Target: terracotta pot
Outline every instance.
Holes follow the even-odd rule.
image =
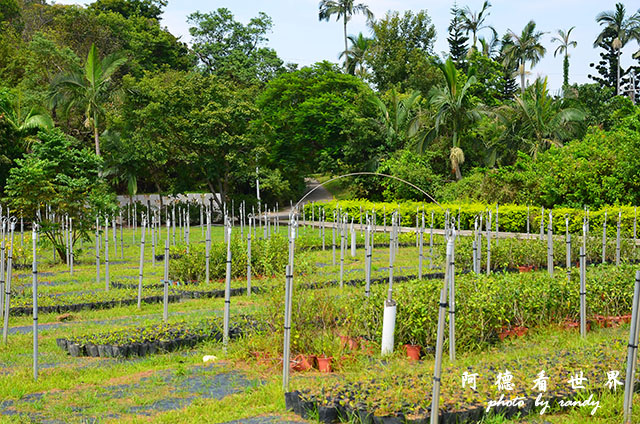
[[[317,357],[318,367],[321,373],[322,372],[328,373],[332,371],[331,362],[333,358],[331,357],[326,357],[323,355]]]
[[[358,340],[357,340],[353,338],[349,337],[347,342],[349,349],[353,350],[357,350],[359,346]]]
[[[373,342],[370,341],[363,338],[359,338],[360,349],[361,351],[368,355],[374,355],[375,350]]]
[[[256,359],[259,365],[267,365],[271,362],[271,358],[269,354],[266,352],[253,351],[252,353]]]
[[[513,328],[512,333],[515,335],[519,337],[523,336],[528,332],[528,328],[523,326],[517,326]]]
[[[292,361],[292,367],[294,371],[306,371],[312,368],[312,365],[308,359],[309,358],[305,355],[299,354]]]
[[[340,341],[341,339],[341,344],[342,348],[345,348],[347,346],[349,337],[348,336],[340,335],[339,334]]]
[[[420,359],[420,355],[421,347],[418,345],[405,344],[405,348],[406,352],[409,359],[410,360],[418,360]]]
[[[533,266],[531,265],[523,265],[518,267],[520,273],[530,272],[533,268]]]

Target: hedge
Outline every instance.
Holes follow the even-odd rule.
[[[304,212],[306,220],[311,219],[313,207],[316,220],[319,215],[319,210],[324,210],[327,221],[333,221],[333,212],[338,209],[347,214],[359,225],[361,213],[376,211],[376,225],[383,225],[385,211],[387,216],[386,222],[389,226],[392,212],[397,210],[401,214],[403,226],[416,227],[416,214],[424,210],[425,214],[425,224],[428,229],[431,222],[431,212],[434,212],[434,228],[444,228],[444,210],[448,210],[457,218],[460,214],[460,228],[467,230],[473,229],[476,216],[484,213],[486,221],[487,210],[492,210],[492,228],[495,229],[496,206],[498,206],[498,222],[500,231],[526,233],[527,205],[504,205],[473,203],[447,203],[440,206],[433,203],[407,202],[397,203],[372,202],[365,200],[340,200],[306,205]],[[636,208],[632,206],[609,206],[601,209],[589,211],[589,227],[591,236],[602,235],[602,225],[604,221],[605,212],[607,212],[607,235],[615,238],[618,215],[618,211],[622,212],[621,221],[621,230],[623,235],[627,237],[633,236],[633,225],[636,214]],[[585,210],[568,208],[558,208],[552,210],[553,220],[553,231],[557,234],[565,232],[565,216],[569,218],[569,231],[574,234],[582,234],[582,227]],[[542,209],[535,206],[530,206],[530,232],[534,234],[539,233],[542,213]],[[546,234],[549,210],[545,209],[544,216],[544,230]]]

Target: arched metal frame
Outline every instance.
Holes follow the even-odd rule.
[[[384,177],[397,180],[406,184],[417,190],[423,194],[432,202],[442,209],[442,211],[445,212],[445,210],[431,195],[414,184],[400,178],[391,175],[372,172],[356,172],[347,174],[332,178],[322,183],[315,187],[303,196],[296,204],[292,210],[297,212],[299,204],[305,199],[312,193],[319,188],[339,179],[354,176],[367,175]]]

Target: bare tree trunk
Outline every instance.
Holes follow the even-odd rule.
[[[97,117],[94,113],[94,136],[96,155],[100,156],[99,134]]]
[[[345,13],[344,20],[343,28],[344,32],[344,43],[345,65],[345,69],[349,70],[348,69],[349,63],[348,65],[349,58],[347,52],[348,48],[347,41],[347,18]]]
[[[617,51],[617,64],[616,68],[617,73],[616,88],[616,96],[620,94],[620,48],[618,48]]]

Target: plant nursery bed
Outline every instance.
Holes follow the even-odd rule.
[[[99,301],[89,301],[80,303],[38,306],[39,313],[58,313],[75,312],[88,309],[97,310],[108,309],[122,306],[137,305],[137,297],[135,298],[116,299]],[[196,291],[180,291],[176,294],[170,294],[168,297],[168,303],[175,303],[186,299],[209,298],[220,298],[225,296],[225,289],[220,290]],[[14,316],[31,315],[33,311],[32,306],[28,305],[27,306],[13,307],[10,308],[10,315]],[[146,296],[141,299],[142,303],[163,303],[163,295],[157,296]],[[246,294],[246,288],[230,288],[230,296],[238,296]],[[260,288],[252,288],[253,293],[259,292]]]
[[[532,413],[539,414],[542,408],[582,408],[595,414],[599,407],[598,395],[611,390],[607,373],[617,370],[619,380],[623,380],[626,352],[626,342],[620,339],[597,342],[587,347],[554,350],[547,353],[524,354],[516,359],[507,359],[499,355],[485,355],[471,367],[467,364],[451,365],[442,369],[441,397],[446,401],[439,406],[439,423],[474,423],[493,413],[502,414],[506,419],[514,417],[518,414],[522,417]],[[322,423],[355,422],[373,424],[428,423],[431,415],[433,361],[424,361],[411,366],[387,368],[381,365],[371,372],[375,377],[342,376],[338,379],[315,385],[308,380],[299,380],[298,390],[285,393],[286,408],[305,418],[317,417]],[[461,380],[464,374],[476,374],[476,388],[462,385]],[[536,379],[545,378],[545,391],[535,384]],[[509,384],[502,387],[495,382],[501,378]]]
[[[211,340],[222,341],[223,337],[220,320],[204,320],[199,322],[190,324],[183,322],[125,329],[107,333],[93,334],[77,337],[56,339],[57,345],[73,357],[85,356],[106,358],[117,357],[147,356],[152,354],[169,352],[183,348],[191,348],[204,341]],[[242,333],[241,326],[255,325],[245,317],[240,319],[230,328],[230,338],[238,338]]]

